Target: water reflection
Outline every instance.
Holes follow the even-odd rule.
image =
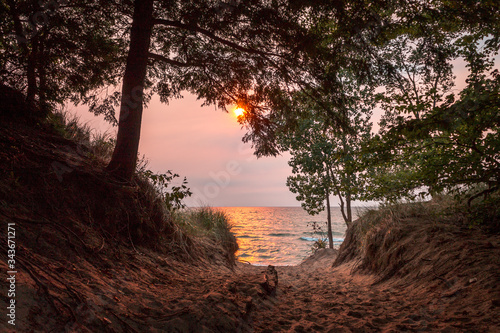
[[[306,257],[311,254],[310,250],[313,242],[319,237],[308,224],[314,222],[322,223],[326,232],[326,212],[311,217],[301,207],[219,207],[230,216],[233,223],[233,231],[238,239],[239,247],[237,254],[238,260],[259,265],[295,265],[299,263]],[[338,208],[332,208],[332,220],[333,236],[338,247],[342,241],[346,228]]]

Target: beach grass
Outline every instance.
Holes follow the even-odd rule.
[[[89,123],[85,123],[81,121],[80,117],[67,111],[61,111],[56,111],[48,115],[48,121],[52,126],[56,132],[66,139],[73,141],[77,144],[77,151],[79,154],[86,155],[92,162],[104,165],[108,163],[111,158],[115,145],[116,141],[111,133],[107,132],[102,133],[93,129]]]
[[[172,216],[177,225],[178,225],[189,235],[196,237],[207,237],[219,243],[232,257],[238,248],[236,238],[231,231],[232,226],[230,218],[226,212],[209,206],[204,206],[204,207],[185,209],[180,211],[174,212]]]

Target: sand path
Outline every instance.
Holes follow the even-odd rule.
[[[375,281],[374,276],[357,274],[352,274],[352,264],[331,269],[332,255],[325,255],[296,266],[276,267],[279,277],[279,286],[276,297],[269,297],[253,309],[251,317],[251,325],[256,332],[498,332],[499,324],[485,314],[480,308],[472,308],[468,305],[455,302],[456,294],[431,293],[417,288],[403,288],[392,282],[372,285]],[[237,273],[243,281],[246,275],[261,273],[266,268],[239,264]]]

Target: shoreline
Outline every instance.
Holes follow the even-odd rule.
[[[328,248],[317,249],[315,253],[311,253],[304,256],[302,260],[299,262],[295,264],[288,264],[282,265],[284,264],[264,263],[253,263],[249,261],[245,260],[239,260],[237,255],[236,258],[236,262],[239,262],[245,264],[250,264],[254,266],[262,267],[266,267],[270,265],[276,267],[281,267],[298,266],[302,265],[305,261],[311,260],[318,257],[320,253],[323,253],[323,251],[335,251],[335,255],[337,254],[340,248],[340,246],[336,246],[332,249]]]

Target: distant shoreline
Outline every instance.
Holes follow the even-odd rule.
[[[303,208],[300,206],[212,206],[210,207],[217,208]],[[352,206],[352,208],[371,208],[375,209],[378,207],[376,206],[371,205],[369,206]],[[186,208],[190,209],[195,208],[201,208],[206,206],[187,206]],[[330,208],[340,209],[339,208],[341,207],[337,206],[330,206]]]

